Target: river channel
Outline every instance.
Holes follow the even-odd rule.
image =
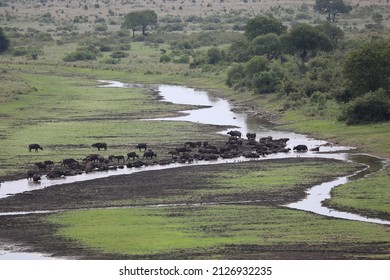
[[[321,202],[329,198],[331,189],[335,187],[379,171],[386,165],[387,161],[368,155],[355,153],[353,147],[349,147],[334,145],[325,141],[311,138],[304,135],[291,132],[275,130],[268,128],[257,118],[244,113],[236,113],[226,100],[209,95],[206,91],[198,90],[182,86],[162,85],[149,85],[129,84],[113,81],[101,80],[99,87],[112,87],[123,88],[146,87],[159,93],[164,102],[202,106],[202,109],[183,111],[180,117],[152,119],[156,121],[182,121],[227,126],[238,130],[245,136],[247,132],[256,133],[258,138],[271,136],[275,139],[282,138],[289,138],[288,147],[292,149],[295,145],[304,144],[310,149],[320,147],[320,152],[309,151],[305,153],[297,153],[293,152],[273,154],[260,159],[265,160],[275,158],[284,158],[305,157],[326,158],[356,162],[368,166],[365,170],[315,186],[307,191],[307,196],[304,200],[284,206],[295,209],[313,212],[322,215],[352,220],[382,224],[390,224],[390,221],[364,217],[356,214],[338,211],[323,206]],[[50,180],[42,177],[41,184],[36,184],[25,179],[13,181],[2,182],[0,188],[0,199],[15,194],[61,184],[97,179],[106,177],[160,169],[180,167],[184,164],[172,164],[168,166],[150,166],[139,169],[129,168],[72,176],[55,180]],[[0,259],[46,259],[47,257],[39,254],[17,253],[11,251],[0,244]],[[221,159],[214,162],[208,162],[200,161],[193,164],[218,164],[230,161],[225,159]],[[30,214],[26,213],[0,213],[0,215],[13,215]],[[219,133],[226,134],[229,130],[224,130]]]

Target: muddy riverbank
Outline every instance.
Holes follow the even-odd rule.
[[[220,175],[233,172],[259,172],[259,170],[283,170],[288,168],[331,165],[338,165],[340,161],[329,159],[318,159],[297,158],[293,159],[276,159],[264,161],[243,162],[227,164],[216,164],[201,166],[190,166],[162,170],[148,171],[81,182],[54,186],[28,193],[19,194],[0,200],[0,211],[30,211],[83,209],[117,207],[167,207],[176,209],[180,212],[195,211],[199,208],[215,205],[240,205],[274,207],[304,198],[305,191],[311,186],[303,183],[284,191],[266,191],[259,189],[255,191],[230,192],[224,187],[214,182]],[[170,253],[147,255],[129,255],[107,254],[93,250],[72,240],[68,240],[56,234],[61,226],[48,223],[45,219],[48,214],[0,216],[0,236],[14,245],[13,251],[23,250],[48,253],[54,257],[66,258],[87,259],[203,259],[218,256],[225,259],[256,259],[260,258],[279,259],[349,259],[351,250],[371,254],[381,252],[383,245],[378,243],[371,247],[364,244],[356,244],[340,243],[337,248],[332,248],[333,244],[319,244],[315,245],[301,244],[259,246],[250,244],[221,246],[213,248],[193,250],[176,250]],[[334,176],[318,176],[317,183],[331,180]],[[207,194],[207,190],[222,188],[226,191]],[[355,166],[355,171],[361,167]]]

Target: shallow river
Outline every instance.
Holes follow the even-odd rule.
[[[313,212],[322,215],[345,219],[384,224],[390,224],[390,221],[369,218],[350,213],[338,211],[322,206],[321,201],[330,198],[330,190],[337,186],[381,170],[387,162],[369,155],[357,154],[353,152],[354,148],[334,145],[330,145],[325,141],[310,138],[304,135],[283,131],[273,130],[265,127],[259,120],[244,113],[233,112],[231,106],[227,101],[220,98],[211,97],[207,92],[181,86],[156,85],[147,87],[156,90],[163,97],[162,101],[184,104],[203,106],[208,106],[208,108],[184,111],[185,115],[179,117],[155,119],[157,121],[185,121],[209,124],[228,126],[238,130],[244,135],[248,132],[255,132],[258,138],[271,136],[275,139],[280,138],[290,138],[287,143],[289,148],[301,144],[307,145],[309,149],[320,146],[320,152],[294,153],[296,152],[272,154],[258,160],[264,160],[274,158],[312,157],[345,160],[364,164],[368,167],[363,171],[315,186],[308,191],[306,199],[285,206],[292,208]],[[127,168],[103,172],[91,173],[54,180],[42,178],[41,183],[37,184],[25,179],[0,183],[0,199],[14,194],[66,183],[76,182],[145,171],[186,166],[182,164],[172,164],[168,166],[150,166],[138,169]],[[0,244],[0,259],[44,259],[48,257],[38,254],[15,253]],[[143,85],[128,84],[112,81],[98,81],[102,83],[101,87],[142,87]],[[207,162],[201,161],[194,164],[216,164],[236,161],[237,159],[231,160],[221,159],[214,162]],[[18,215],[30,213],[0,213],[0,215]],[[219,132],[226,135],[228,130]]]

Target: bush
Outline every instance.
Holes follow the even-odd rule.
[[[235,64],[228,70],[227,75],[226,82],[224,83],[230,87],[234,86],[235,85],[241,85],[241,86],[245,83],[246,75],[246,70],[244,65],[242,64]]]
[[[113,52],[110,56],[113,58],[123,58],[128,56],[128,54],[122,51],[117,51]]]
[[[87,60],[96,60],[96,56],[97,57],[95,53],[89,50],[85,49],[81,50],[78,50],[74,52],[68,54],[62,59],[66,62],[82,61]]]
[[[160,63],[167,63],[171,61],[171,59],[169,55],[165,54],[164,54],[160,56]]]
[[[357,98],[345,105],[340,120],[345,122],[350,125],[356,124],[360,124],[373,123],[390,120],[390,100],[389,95],[384,89],[379,89],[378,91],[374,92],[367,93],[366,95]]]
[[[252,84],[255,93],[261,93],[259,94],[266,93],[271,93],[276,91],[279,81],[276,75],[271,71],[263,71],[253,76]]]

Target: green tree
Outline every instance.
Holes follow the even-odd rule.
[[[152,26],[157,25],[157,19],[158,19],[157,15],[154,11],[150,10],[143,10],[145,11],[140,11],[141,15],[141,20],[140,24],[142,29],[142,33],[145,37],[146,33],[146,29],[148,25]]]
[[[248,21],[245,27],[245,34],[248,40],[251,41],[258,36],[263,35],[270,33],[274,33],[278,35],[280,35],[286,32],[287,31],[287,27],[282,24],[282,22],[275,18],[271,17],[262,16],[258,16],[256,17],[248,20]]]
[[[214,64],[214,65],[218,63],[224,59],[225,55],[224,51],[221,50],[216,47],[209,48],[206,55],[207,59],[207,63],[210,64]]]
[[[245,65],[241,63],[237,64],[235,64],[231,66],[227,73],[226,86],[227,84],[230,88],[231,87],[235,85],[239,85],[241,86],[245,84],[246,74],[246,72]]]
[[[308,24],[301,23],[290,31],[289,33],[282,36],[282,45],[286,52],[296,54],[300,57],[301,61],[302,68],[309,55],[314,56],[316,55],[318,51],[330,51],[332,48],[332,44],[329,38],[323,33],[316,28]]]
[[[246,75],[249,81],[250,80],[251,81],[254,75],[264,71],[269,69],[267,69],[267,68],[269,64],[268,60],[265,57],[261,56],[253,56],[246,64]]]
[[[390,93],[390,39],[385,40],[378,40],[370,42],[349,53],[345,61],[343,74],[348,81],[349,92],[353,93],[353,97],[362,95],[368,92],[378,91],[381,88]]]
[[[348,13],[352,10],[351,6],[346,4],[343,0],[316,0],[314,6],[314,10],[322,14],[326,14],[327,16],[327,20],[330,21],[332,20],[334,23],[337,14],[344,13]]]
[[[232,62],[245,62],[249,60],[250,59],[250,55],[248,49],[248,41],[246,40],[240,40],[242,41],[237,41],[232,43],[227,51],[227,60],[231,61]]]
[[[249,46],[249,50],[250,54],[255,55],[265,55],[268,59],[269,60],[276,58],[280,55],[281,51],[281,46],[279,38],[279,36],[275,34],[271,33],[267,34],[258,36],[250,42]]]
[[[263,71],[259,73],[258,73],[253,76],[252,82],[252,86],[253,88],[255,93],[259,93],[261,94],[266,93],[270,93],[275,92],[279,83],[279,80],[277,76],[274,72],[270,71]]]
[[[323,23],[317,26],[317,28],[329,37],[332,41],[334,45],[337,45],[340,40],[344,37],[344,33],[341,28],[337,26],[333,23],[326,21],[328,22],[323,22]]]
[[[9,40],[3,32],[3,30],[0,26],[0,54],[8,50],[9,46]]]
[[[127,28],[131,29],[133,34],[133,39],[135,36],[135,32],[139,27],[142,31],[142,35],[146,35],[146,30],[147,26],[152,25],[156,25],[157,23],[157,15],[154,11],[148,10],[145,10],[141,11],[137,11],[131,12],[127,14],[124,16],[124,20],[122,24],[122,28]]]
[[[373,123],[385,121],[390,121],[390,101],[389,94],[385,92],[382,88],[377,91],[368,93],[363,96],[358,97],[352,101],[346,104],[340,117],[340,120],[345,122],[350,125],[357,124]]]

